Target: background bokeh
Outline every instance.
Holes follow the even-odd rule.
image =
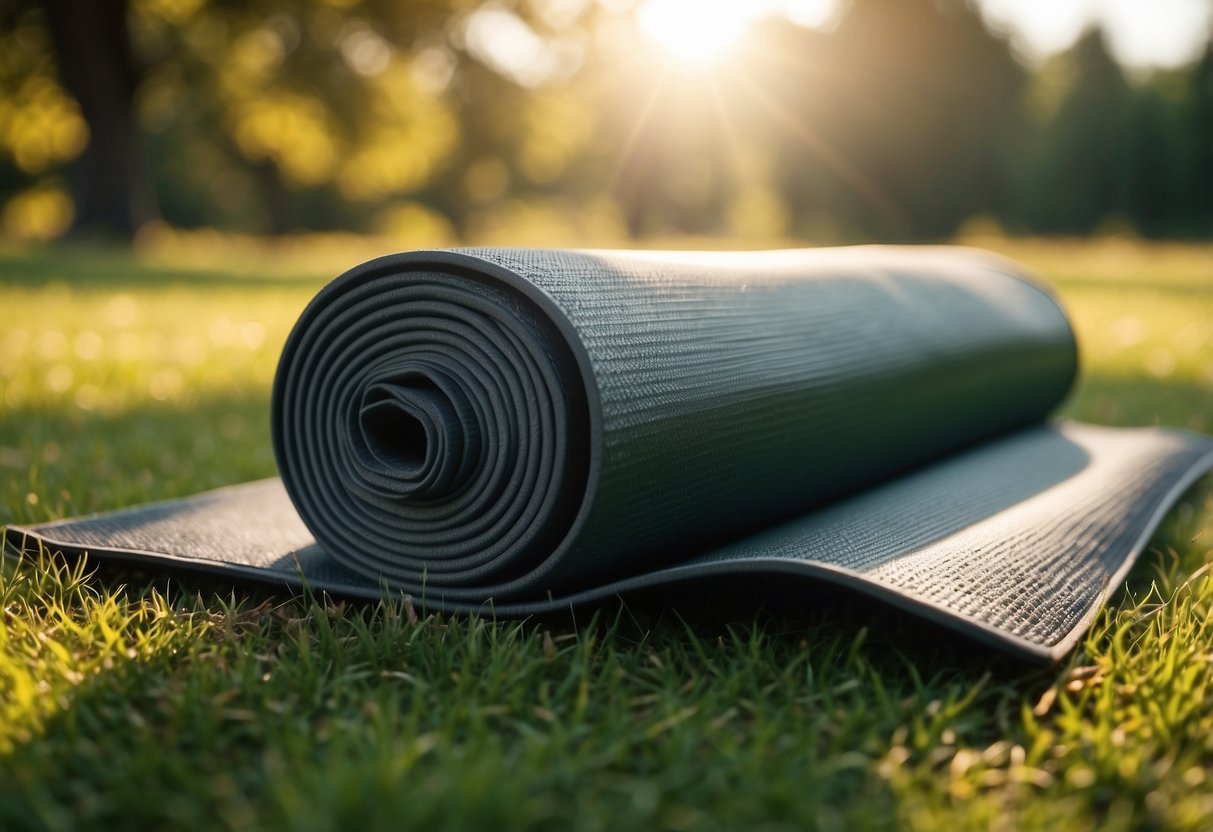
[[[945,239],[974,226],[1017,233],[1078,235],[1107,230],[1153,237],[1208,239],[1213,233],[1213,52],[1205,16],[1203,50],[1171,68],[1120,65],[1097,26],[1051,57],[1027,54],[1001,28],[1015,4],[953,0],[822,0],[809,4],[655,0],[96,0],[9,0],[0,6],[0,235],[15,239],[116,238],[203,227],[265,236],[312,230],[371,233],[418,245],[459,241],[577,244],[709,236],[748,243]]]
[[[1080,381],[1057,416],[1113,426],[1162,425],[1213,434],[1213,62],[1210,0],[589,0],[0,0],[0,429],[0,523],[42,523],[274,475],[269,394],[282,345],[303,307],[334,274],[389,249],[454,243],[722,247],[958,238],[1004,252],[1045,277],[1067,307],[1082,347]],[[1058,669],[1013,668],[888,611],[810,597],[792,617],[707,604],[700,620],[631,604],[596,620],[498,622],[480,617],[411,619],[412,608],[265,597],[220,582],[0,560],[0,829],[570,829],[995,829],[1210,829],[1213,809],[1213,483],[1208,477],[1177,504],[1082,646]]]

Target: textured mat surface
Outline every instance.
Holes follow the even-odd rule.
[[[689,254],[475,250],[397,254],[359,266],[325,288],[303,314],[285,347],[273,395],[274,441],[282,478],[100,516],[5,532],[10,542],[133,559],[159,558],[183,566],[373,598],[387,590],[408,592],[437,607],[525,614],[673,581],[741,572],[846,584],[1026,655],[1056,659],[1081,635],[1108,587],[1121,579],[1167,507],[1213,460],[1213,443],[1206,437],[1156,430],[1115,430],[1042,422],[1070,387],[1076,370],[1074,335],[1054,299],[1005,260],[969,250],[868,248],[784,252]]]

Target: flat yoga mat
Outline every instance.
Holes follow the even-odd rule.
[[[6,542],[28,552],[40,547],[193,569],[368,598],[406,592],[432,608],[521,616],[691,579],[736,575],[846,585],[1028,657],[1058,659],[1077,643],[1108,590],[1120,582],[1166,510],[1213,461],[1213,439],[1159,429],[1112,429],[1044,421],[1075,380],[1075,335],[1054,297],[1009,261],[968,249],[860,247],[776,252],[684,253],[478,249],[397,254],[364,263],[326,286],[305,310],[285,345],[273,392],[273,438],[282,477],[78,520],[6,529]]]

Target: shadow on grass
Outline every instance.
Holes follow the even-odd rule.
[[[404,822],[466,828],[566,828],[580,812],[643,828],[749,824],[779,816],[792,824],[893,825],[897,802],[879,769],[903,728],[938,744],[945,730],[954,735],[948,744],[979,748],[1015,734],[1024,707],[1057,681],[1057,671],[1028,667],[948,630],[850,591],[737,577],[639,594],[584,610],[513,623],[463,616],[412,621],[400,602],[343,605],[221,580],[124,567],[98,567],[88,591],[128,586],[118,597],[134,604],[156,589],[173,598],[168,616],[120,633],[110,664],[84,679],[45,679],[55,711],[0,757],[0,828],[326,826],[394,829]],[[7,504],[22,513],[6,520],[32,522],[185,494],[273,473],[265,396],[251,392],[196,401],[188,407],[148,406],[110,415],[51,409],[9,409],[0,414]],[[1188,424],[1193,415],[1209,419],[1207,391],[1196,384],[1099,377],[1085,381],[1066,413],[1111,424]],[[1208,517],[1213,479],[1205,478],[1171,514],[1150,548],[1179,553],[1181,571],[1198,568],[1190,515]],[[1153,555],[1142,559],[1130,577],[1130,587],[1147,586],[1159,567]],[[163,627],[153,650],[139,652],[141,633]],[[4,565],[3,582],[37,567],[28,564]],[[1121,406],[1106,414],[1097,405],[1105,399]],[[63,634],[47,622],[48,639]]]
[[[907,742],[922,755],[946,745],[982,749],[997,741],[1020,742],[1022,711],[1059,680],[1057,670],[1026,666],[925,621],[832,586],[793,591],[753,577],[687,585],[655,598],[643,593],[573,613],[505,623],[469,616],[425,616],[397,601],[348,605],[206,579],[103,566],[92,583],[133,587],[117,595],[134,604],[155,588],[174,598],[157,651],[123,658],[61,694],[59,711],[0,759],[0,827],[16,830],[80,825],[332,828],[394,829],[406,821],[451,828],[566,828],[587,813],[644,826],[703,826],[708,817],[740,826],[776,818],[792,824],[828,818],[865,828],[896,825],[898,798],[883,767],[896,746]],[[1191,528],[1213,504],[1213,477],[1206,477],[1168,517],[1151,548],[1181,551],[1181,570],[1197,568]],[[1142,558],[1129,584],[1150,580],[1158,559]]]
[[[201,399],[187,407],[154,404],[106,415],[71,409],[9,409],[0,414],[0,446],[10,449],[3,461],[9,475],[0,486],[0,498],[15,511],[0,521],[27,524],[188,495],[224,485],[272,476],[276,472],[269,435],[268,404],[261,392]],[[894,650],[914,657],[914,664],[966,666],[994,654],[987,648],[861,594],[825,584],[817,589],[767,576],[752,578],[741,576],[702,580],[686,587],[665,586],[655,591],[629,591],[625,608],[639,621],[660,623],[675,611],[709,628],[721,620],[736,624],[755,621],[755,611],[766,610],[783,621],[774,630],[796,633],[843,621],[853,634],[872,621],[890,620],[889,626],[871,625],[868,636],[876,643],[891,642]],[[1150,378],[1096,379],[1086,382],[1066,409],[1069,414],[1089,417],[1090,403],[1106,399],[1127,404],[1119,418],[1093,419],[1113,423],[1151,422],[1131,417],[1163,407],[1174,425],[1178,413],[1197,414],[1208,405],[1199,386],[1170,383]],[[178,574],[188,585],[230,595],[232,583]],[[138,584],[156,581],[157,572],[115,566],[115,573]],[[562,626],[561,616],[543,618],[545,625]],[[240,593],[250,591],[252,584],[239,584]],[[563,619],[570,624],[583,613]],[[596,608],[609,611],[610,603]]]
[[[703,813],[741,825],[775,817],[806,822],[820,816],[892,821],[895,801],[878,769],[899,726],[919,723],[932,700],[954,704],[982,685],[989,661],[906,671],[911,657],[826,607],[790,625],[777,613],[702,621],[666,610],[645,623],[623,607],[562,626],[554,619],[512,623],[464,617],[411,619],[400,603],[348,606],[253,593],[240,605],[190,600],[214,583],[193,579],[175,583],[173,608],[182,621],[202,615],[206,628],[168,628],[154,653],[116,662],[62,694],[59,711],[0,760],[0,826],[9,830],[85,825],[298,828],[302,825],[388,829],[421,822],[447,828],[564,828],[587,813],[652,828],[668,826],[671,814]],[[957,726],[955,712],[941,719],[968,736],[996,735],[995,716],[980,711]],[[125,593],[129,602],[145,596],[147,589]],[[918,658],[939,660],[934,648]]]

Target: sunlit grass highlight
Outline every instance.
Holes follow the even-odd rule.
[[[1085,643],[1057,670],[1028,669],[893,612],[854,600],[798,611],[662,609],[636,604],[579,617],[520,622],[438,617],[400,601],[348,606],[323,598],[235,592],[227,585],[42,559],[0,562],[0,829],[95,828],[508,829],[1163,828],[1202,830],[1213,816],[1213,483],[1206,478],[1169,516],[1124,590],[1116,589]],[[227,259],[185,234],[137,256],[0,253],[0,306],[11,311],[0,339],[0,521],[30,522],[101,510],[272,474],[266,401],[279,348],[298,312],[326,277],[390,244],[385,241],[298,240],[270,247],[234,238]],[[990,239],[985,241],[1042,272],[1059,290],[1083,341],[1085,377],[1064,413],[1090,421],[1213,429],[1207,246]]]

